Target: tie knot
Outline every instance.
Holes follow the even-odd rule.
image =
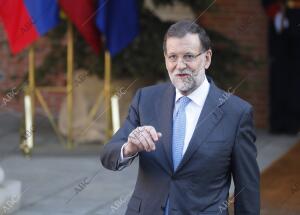
[[[180,98],[179,103],[179,109],[185,109],[185,108],[189,103],[191,101],[190,98],[186,97],[188,96],[184,96]]]

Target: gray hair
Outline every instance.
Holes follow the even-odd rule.
[[[194,34],[198,34],[199,39],[202,46],[204,50],[202,51],[205,51],[211,49],[211,41],[209,37],[204,28],[203,28],[197,24],[193,21],[187,20],[182,20],[184,21],[179,21],[170,26],[166,33],[165,34],[163,44],[163,50],[165,54],[166,52],[166,42],[168,38],[172,37],[181,38],[185,36],[185,35],[189,33]]]

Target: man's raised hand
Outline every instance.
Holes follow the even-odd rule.
[[[141,151],[148,151],[146,152],[154,151],[156,148],[155,144],[162,135],[161,133],[156,131],[156,129],[152,126],[141,126],[143,127],[138,127],[135,129],[129,134],[127,142],[123,149],[123,153],[124,157],[126,157],[131,156]]]

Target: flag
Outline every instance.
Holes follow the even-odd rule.
[[[59,9],[56,0],[0,0],[0,19],[4,26],[8,39],[11,50],[14,54],[19,52],[28,46],[57,25],[59,22]]]
[[[76,27],[81,34],[89,45],[91,46],[96,53],[100,53],[101,43],[101,35],[96,26],[95,19],[96,8],[94,2],[96,1],[92,0],[59,0],[59,3],[61,7],[71,22],[73,22]]]
[[[120,52],[124,48],[135,38],[139,31],[137,3],[135,0],[99,0],[96,22],[99,29],[103,34],[105,38],[105,47],[109,50],[111,55],[114,56]]]

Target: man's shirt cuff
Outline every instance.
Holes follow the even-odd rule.
[[[124,147],[129,143],[125,143],[121,148],[119,163],[121,165],[125,165],[130,163],[128,162],[138,155],[138,151],[135,155],[132,156],[126,157],[124,157],[123,152]]]

